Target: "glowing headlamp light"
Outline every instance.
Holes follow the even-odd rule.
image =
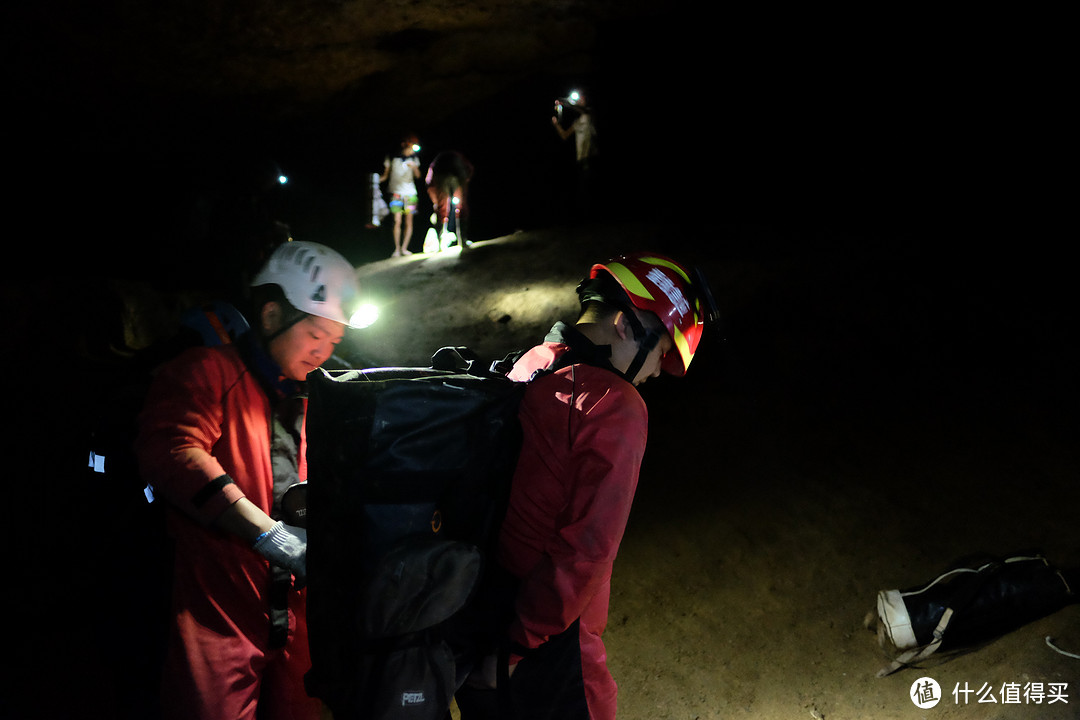
[[[378,308],[372,304],[363,304],[351,316],[349,322],[350,327],[358,329],[369,327],[377,321],[379,314]]]

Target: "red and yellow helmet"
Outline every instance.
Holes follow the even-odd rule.
[[[656,253],[640,252],[620,256],[602,264],[595,264],[590,270],[590,278],[595,279],[602,271],[610,274],[626,293],[630,301],[636,308],[653,313],[660,319],[673,342],[675,351],[665,354],[661,364],[662,370],[676,376],[684,375],[698,348],[706,320],[715,312],[707,285],[700,275],[692,279],[689,271],[674,260]]]

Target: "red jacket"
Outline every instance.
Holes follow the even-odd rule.
[[[614,717],[615,685],[606,669],[606,656],[601,637],[607,622],[612,567],[627,523],[647,439],[647,409],[635,387],[610,371],[578,363],[532,380],[519,410],[525,439],[513,483],[507,515],[500,534],[500,562],[521,581],[510,640],[533,649],[580,619],[582,658],[589,704],[594,718]],[[528,380],[535,370],[548,367],[569,348],[561,343],[548,342],[529,351],[511,370],[511,379]]]
[[[269,563],[244,541],[209,526],[220,513],[242,496],[269,514],[273,504],[273,477],[271,465],[271,405],[267,396],[244,363],[235,345],[191,349],[160,369],[148,395],[136,445],[141,473],[176,512],[169,512],[169,529],[176,542],[176,571],[185,581],[175,583],[174,592],[185,593],[184,602],[195,603],[221,618],[206,623],[222,623],[222,633],[240,633],[263,645],[267,636]],[[299,479],[306,479],[305,446],[301,435]],[[224,483],[224,475],[234,482]]]

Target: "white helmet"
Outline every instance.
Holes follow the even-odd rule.
[[[302,241],[288,241],[277,247],[252,282],[252,287],[268,284],[275,284],[281,287],[287,300],[300,311],[351,326],[350,318],[358,303],[360,291],[355,269],[344,257],[334,250],[317,243]]]

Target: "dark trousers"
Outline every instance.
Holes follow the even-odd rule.
[[[457,693],[456,699],[462,720],[590,720],[584,689],[578,624],[576,620],[567,630],[527,654],[518,664],[512,677],[508,682],[504,675],[499,678],[499,690],[480,690],[466,686]]]

